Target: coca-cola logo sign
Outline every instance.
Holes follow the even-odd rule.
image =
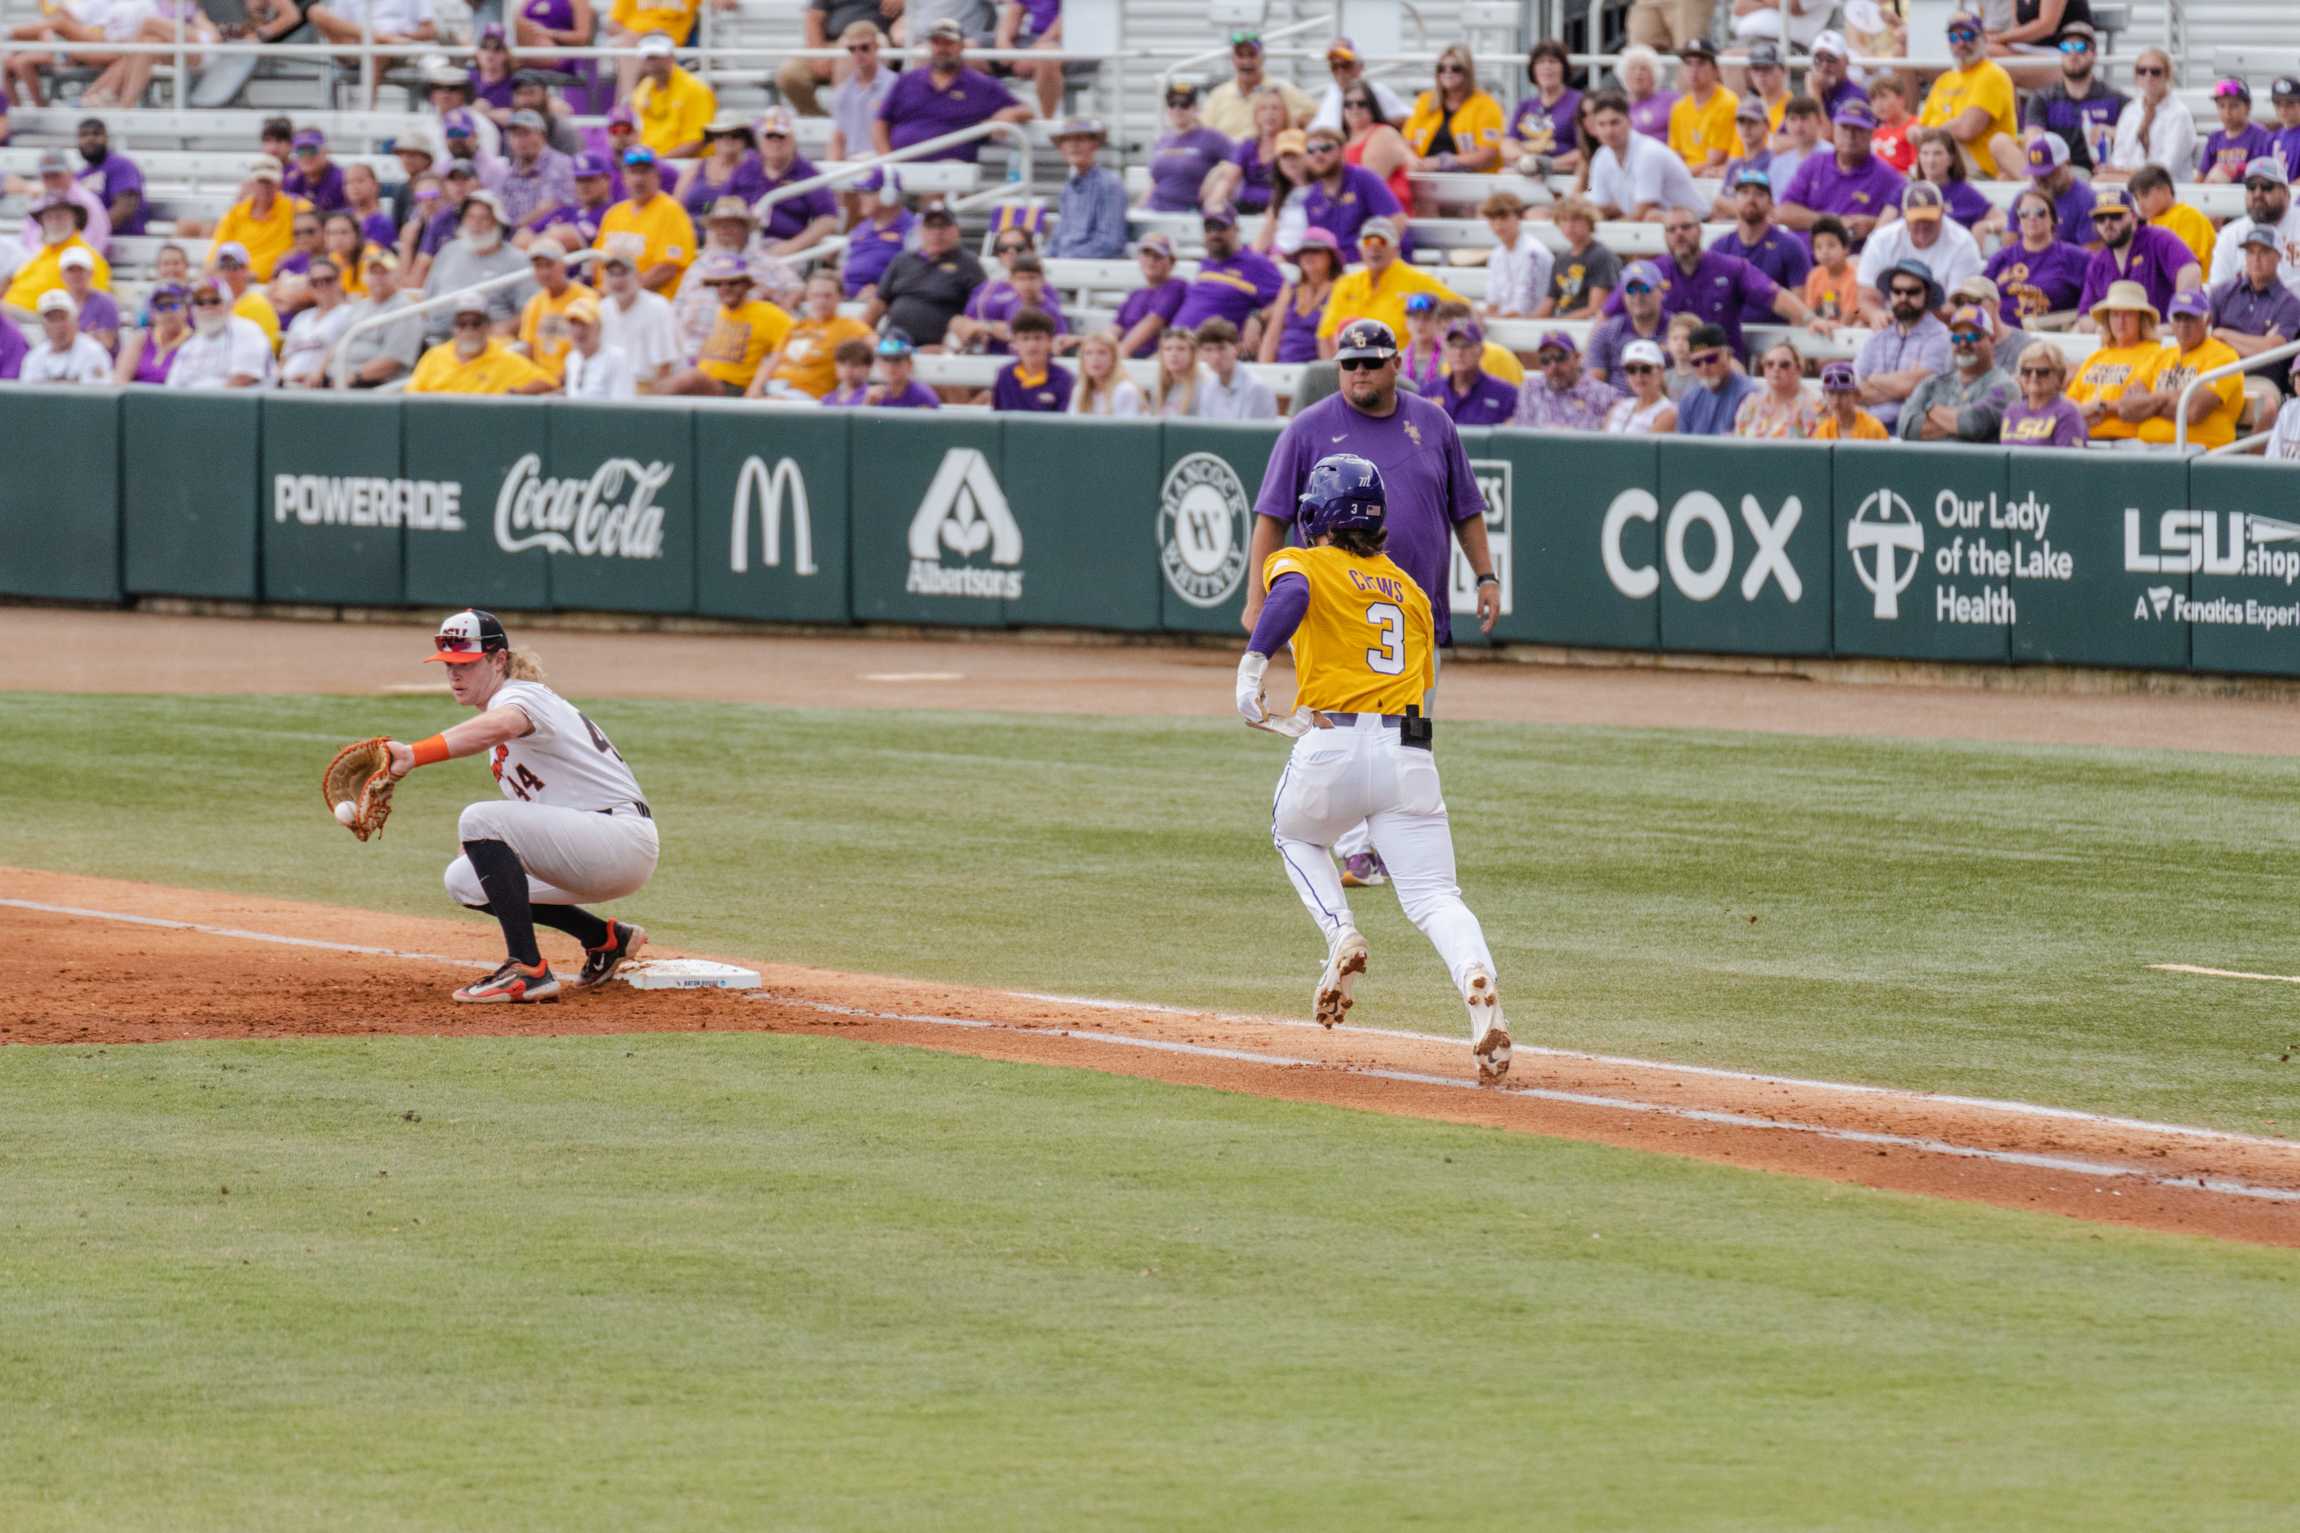
[[[586,478],[547,478],[542,476],[540,455],[531,453],[516,460],[499,491],[494,522],[497,545],[508,554],[534,549],[586,557],[653,559],[662,558],[664,512],[654,499],[673,475],[673,465],[658,460],[643,464],[632,458],[607,458]]]

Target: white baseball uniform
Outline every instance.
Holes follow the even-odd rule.
[[[628,896],[648,883],[660,856],[658,831],[629,766],[602,731],[572,704],[539,682],[510,681],[496,691],[488,707],[516,707],[532,723],[533,732],[495,748],[490,763],[504,797],[467,806],[459,819],[459,841],[499,840],[511,846],[528,873],[532,903],[554,905],[589,905]],[[446,890],[460,904],[477,909],[490,902],[467,856],[458,856],[445,870]]]

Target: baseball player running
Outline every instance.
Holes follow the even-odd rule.
[[[532,657],[512,650],[503,626],[493,613],[469,608],[442,622],[430,661],[444,664],[455,700],[480,716],[413,744],[386,741],[394,778],[433,763],[487,752],[503,798],[466,806],[457,829],[463,852],[444,870],[447,893],[461,905],[496,916],[505,937],[508,958],[491,976],[454,991],[453,1000],[468,1003],[531,1003],[557,1000],[562,984],[542,958],[534,930],[539,922],[580,941],[587,956],[574,988],[588,988],[604,982],[647,941],[642,928],[596,915],[580,906],[629,896],[648,884],[660,856],[657,827],[626,760],[587,716],[546,686]]]
[[[1499,587],[1484,521],[1486,504],[1453,422],[1440,405],[1398,389],[1399,353],[1393,332],[1377,320],[1353,319],[1342,328],[1337,345],[1340,392],[1296,414],[1274,445],[1258,495],[1250,567],[1259,570],[1286,539],[1313,465],[1328,455],[1346,451],[1376,464],[1388,485],[1390,556],[1432,600],[1436,646],[1451,645],[1450,576],[1451,544],[1457,539],[1476,580],[1476,613],[1481,630],[1490,632],[1499,614]],[[1384,880],[1383,859],[1370,843],[1365,826],[1355,826],[1336,841],[1346,887],[1376,886]],[[1263,601],[1260,587],[1249,585],[1242,615],[1243,628],[1252,633]]]
[[[1272,835],[1290,879],[1327,941],[1328,955],[1314,995],[1315,1018],[1330,1028],[1350,1010],[1355,979],[1368,969],[1368,946],[1353,920],[1331,849],[1337,837],[1364,821],[1407,915],[1437,948],[1469,1012],[1472,1048],[1481,1080],[1496,1081],[1508,1071],[1513,1046],[1499,999],[1495,966],[1476,917],[1461,900],[1449,824],[1432,751],[1433,725],[1423,710],[1435,679],[1435,619],[1423,589],[1386,554],[1387,495],[1382,472],[1363,456],[1336,452],[1311,467],[1298,502],[1302,546],[1277,549],[1263,564],[1260,612],[1236,675],[1236,706],[1249,724],[1297,738],[1274,797]],[[1263,684],[1269,657],[1291,640],[1297,675],[1296,710],[1276,719],[1267,710]]]

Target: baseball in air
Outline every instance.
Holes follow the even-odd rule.
[[[338,802],[334,809],[334,815],[338,822],[346,826],[351,825],[356,816],[356,805],[351,801],[347,800]]]

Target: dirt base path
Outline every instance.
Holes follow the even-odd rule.
[[[2300,1143],[2031,1108],[1550,1052],[1525,1036],[1506,1084],[1478,1087],[1465,1041],[1042,997],[738,960],[761,968],[768,988],[757,992],[638,992],[617,984],[549,1006],[466,1008],[448,1001],[449,989],[494,962],[494,934],[480,922],[420,919],[108,880],[0,868],[17,971],[33,981],[0,990],[0,1044],[86,1044],[379,1034],[545,1035],[714,1030],[818,1034],[1039,1064],[1084,1068],[1270,1097],[1615,1145],[1810,1177],[2167,1231],[2300,1247]]]
[[[1550,655],[1566,665],[1464,660],[1447,666],[1441,689],[1443,715],[1462,720],[2182,749],[2265,755],[2300,752],[2300,708],[2268,682],[2241,696],[2161,695],[2132,689],[2173,682],[2124,674],[1969,668],[1926,686],[1874,681],[1890,668],[1837,667],[1830,682],[1802,676],[1655,668],[1635,655]],[[1229,717],[1234,651],[1164,645],[975,638],[958,631],[932,638],[614,631],[520,622],[512,627],[515,642],[538,651],[557,682],[577,698],[644,697],[818,708],[892,708]],[[428,618],[395,617],[387,623],[181,617],[150,613],[0,607],[0,691],[248,693],[374,693],[443,687],[423,664]],[[1290,695],[1290,680],[1279,678],[1272,695]]]

